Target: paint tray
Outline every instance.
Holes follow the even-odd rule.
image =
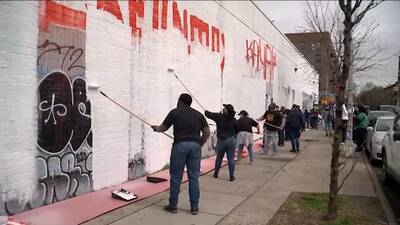
[[[138,196],[126,190],[121,188],[122,189],[117,189],[112,191],[112,197],[116,199],[128,201],[130,201],[138,198]]]
[[[146,180],[148,181],[146,182],[154,183],[158,183],[167,181],[168,179],[163,178],[159,177],[151,176],[147,176]]]

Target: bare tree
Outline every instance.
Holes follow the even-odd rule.
[[[343,105],[346,91],[346,84],[349,78],[350,70],[355,62],[352,46],[357,47],[357,42],[353,40],[353,32],[363,19],[367,13],[367,12],[376,7],[383,1],[381,0],[377,1],[371,0],[367,3],[365,7],[361,8],[362,0],[355,0],[354,2],[351,0],[339,0],[339,5],[343,15],[343,57],[340,74],[337,79],[339,87],[336,93],[336,101],[339,106]],[[343,125],[341,120],[335,120],[335,130],[334,141],[331,156],[330,190],[327,217],[329,219],[333,219],[337,217],[337,207],[338,193],[345,181],[354,169],[356,163],[355,162],[349,172],[344,176],[343,180],[339,184],[340,161],[339,157],[340,153],[339,144],[340,146],[340,129]],[[336,111],[336,118],[341,118],[341,106]],[[354,51],[358,51],[355,48]]]
[[[303,6],[303,16],[306,24],[298,29],[304,32],[330,32],[332,43],[339,70],[342,67],[344,55],[344,47],[343,40],[344,36],[343,32],[344,28],[344,24],[342,23],[344,16],[341,12],[340,6],[335,2],[330,1],[306,0]],[[375,32],[378,26],[379,26],[374,19],[367,18],[361,23],[355,24],[352,31],[353,36],[352,39],[353,50],[351,54],[351,60],[352,64],[351,71],[355,76],[359,76],[361,71],[362,72],[380,68],[383,64],[394,55],[387,53],[388,46],[383,43]],[[338,70],[336,74],[340,74]],[[325,50],[330,51],[330,49]]]

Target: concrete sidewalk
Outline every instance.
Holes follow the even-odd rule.
[[[167,191],[146,199],[115,210],[85,223],[85,225],[104,224],[120,225],[143,224],[151,225],[162,224],[168,225],[207,224],[267,224],[290,194],[292,191],[309,192],[329,192],[330,155],[332,138],[325,137],[322,131],[310,130],[302,134],[301,149],[300,155],[289,152],[289,142],[285,143],[278,156],[266,156],[260,152],[257,156],[253,165],[249,165],[247,157],[237,165],[235,174],[236,180],[229,183],[227,167],[222,168],[218,179],[214,179],[211,173],[201,176],[200,181],[201,188],[200,213],[196,216],[191,216],[186,183],[181,186],[181,192],[178,206],[179,214],[170,214],[162,210],[162,206],[167,205],[169,192]],[[365,162],[360,159],[352,174],[340,193],[351,195],[368,196],[377,197],[369,177]]]

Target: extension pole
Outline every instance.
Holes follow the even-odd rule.
[[[168,72],[171,72],[175,77],[181,84],[185,89],[192,97],[196,102],[203,110],[204,112],[205,110],[205,109],[197,99],[190,91],[187,87],[181,80],[177,75],[174,70],[175,69],[168,68]]]
[[[100,91],[101,94],[108,99],[121,108],[139,120],[144,123],[150,126],[151,127],[152,125],[140,117],[133,113],[117,102],[111,98],[107,96],[104,92]],[[174,139],[173,137],[163,132],[160,132],[163,134],[168,137],[172,139]]]

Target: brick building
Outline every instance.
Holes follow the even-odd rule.
[[[151,128],[122,110],[98,93],[101,90],[152,124],[160,124],[170,110],[176,106],[178,95],[186,91],[167,69],[174,68],[179,77],[207,110],[219,112],[222,103],[231,103],[237,110],[246,109],[252,117],[261,116],[265,109],[265,102],[273,98],[278,105],[290,106],[296,104],[311,108],[313,97],[318,95],[318,83],[312,84],[302,81],[313,74],[307,72],[311,66],[292,44],[251,1],[100,1],[0,1],[0,96],[0,215],[9,215],[76,196],[87,192],[122,183],[162,169],[169,164],[171,140],[163,135],[153,132]],[[203,157],[214,153],[215,132],[203,148]],[[194,102],[193,107],[201,111],[200,107]],[[296,70],[298,64],[306,66]]]
[[[303,33],[290,33],[286,34],[286,35],[309,62],[315,69],[319,74],[319,92],[320,100],[325,103],[334,101],[334,81],[336,73],[338,67],[336,59],[336,55],[331,41],[330,34],[327,32],[305,32]]]

